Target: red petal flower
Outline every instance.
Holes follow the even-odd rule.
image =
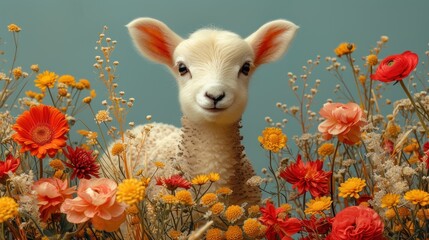
[[[58,150],[66,145],[66,135],[70,129],[64,114],[54,107],[42,105],[38,105],[25,112],[19,116],[12,128],[17,132],[12,137],[14,141],[21,145],[21,152],[30,151],[31,155],[36,156],[40,159],[43,159],[47,153],[50,157],[54,157]]]
[[[76,176],[80,179],[90,179],[92,175],[97,178],[99,177],[99,172],[100,166],[96,162],[95,158],[92,153],[92,151],[88,151],[82,148],[78,147],[75,149],[67,145],[67,149],[68,150],[64,149],[64,154],[70,162],[63,162],[70,168],[74,170],[71,177],[73,180]]]
[[[406,77],[414,70],[418,63],[418,55],[410,51],[406,51],[401,54],[392,55],[387,57],[381,62],[376,71],[376,73],[371,75],[371,79],[380,81],[385,82],[399,81]]]
[[[6,161],[0,161],[0,179],[7,175],[7,174],[9,171],[14,172],[16,171],[20,164],[20,160],[19,158],[15,158],[10,154],[8,154],[5,160]]]
[[[317,236],[318,236],[326,234],[330,232],[332,227],[332,221],[333,219],[329,217],[317,219],[313,214],[309,219],[302,219],[301,221],[303,229],[303,233],[304,232],[308,233],[308,235],[305,239],[317,239],[316,235]]]
[[[300,195],[305,193],[305,192],[309,191],[313,197],[318,197],[326,195],[329,191],[329,186],[330,177],[332,173],[328,172],[322,170],[323,165],[323,161],[319,160],[313,161],[309,161],[306,163],[301,162],[301,155],[298,155],[296,163],[291,164],[284,170],[279,175],[288,182],[292,184],[294,189],[297,188]]]
[[[188,188],[190,188],[192,184],[185,179],[180,175],[176,174],[168,178],[160,177],[156,179],[156,185],[165,186],[168,190],[173,191],[178,188],[190,189]]]
[[[267,227],[265,235],[268,240],[276,240],[278,236],[283,240],[292,240],[291,236],[301,230],[301,222],[296,218],[287,218],[289,217],[282,218],[278,218],[280,213],[284,212],[284,209],[280,208],[276,209],[274,205],[269,201],[266,202],[266,207],[261,207],[259,211],[263,214],[259,219],[261,223]]]

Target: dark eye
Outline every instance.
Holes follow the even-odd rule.
[[[178,70],[181,76],[183,76],[189,72],[189,71],[185,64],[183,63],[179,63],[178,66]]]
[[[250,70],[250,64],[251,63],[247,62],[245,63],[244,63],[240,70],[240,72],[247,76],[249,74]]]

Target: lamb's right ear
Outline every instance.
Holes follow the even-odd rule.
[[[139,18],[130,22],[127,26],[132,39],[136,46],[144,56],[153,61],[160,63],[165,64],[170,67],[174,66],[173,59],[173,54],[174,50],[178,44],[182,41],[182,38],[174,32],[163,23],[155,19],[149,18]]]

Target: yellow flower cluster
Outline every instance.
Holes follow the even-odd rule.
[[[194,185],[203,185],[209,182],[209,181],[213,183],[213,182],[217,182],[220,178],[220,177],[219,173],[215,173],[213,172],[206,175],[202,174],[203,175],[198,175],[191,180],[191,183]]]
[[[343,55],[350,54],[355,51],[356,47],[355,44],[351,43],[344,42],[344,43],[339,44],[339,46],[334,51],[337,56],[340,57]]]
[[[18,205],[13,198],[9,197],[1,197],[0,200],[0,223],[2,223],[18,215]]]
[[[286,146],[287,138],[287,137],[282,131],[280,128],[270,127],[263,129],[262,136],[258,136],[258,140],[261,144],[264,149],[276,153],[278,152]]]
[[[132,179],[127,179],[123,180],[123,182],[118,185],[118,188],[116,197],[118,202],[123,202],[129,205],[132,205],[137,203],[143,200],[144,198],[145,192],[145,188],[142,181],[139,180],[134,178],[130,178]]]
[[[353,197],[357,199],[359,198],[359,194],[358,193],[363,190],[363,189],[366,185],[365,180],[358,178],[357,178],[353,177],[355,178],[350,178],[345,181],[346,182],[340,184],[339,191],[339,196],[345,198],[349,197]]]

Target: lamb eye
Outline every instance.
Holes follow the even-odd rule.
[[[183,76],[189,72],[189,71],[185,64],[183,63],[179,63],[178,66],[178,70],[181,76]]]
[[[240,70],[240,72],[247,76],[249,74],[250,70],[250,64],[251,63],[247,62],[245,63],[244,63]]]

